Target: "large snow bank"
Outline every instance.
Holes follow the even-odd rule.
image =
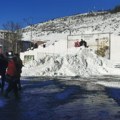
[[[81,47],[79,48],[75,48],[69,49],[68,54],[60,55],[62,54],[47,54],[43,56],[39,57],[39,59],[37,60],[30,61],[28,64],[27,62],[23,68],[22,76],[79,76],[88,77],[92,75],[112,74],[119,74],[120,72],[120,70],[119,69],[115,69],[111,62],[105,58],[99,57],[95,54],[95,52],[88,48]]]

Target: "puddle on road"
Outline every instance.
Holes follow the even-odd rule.
[[[78,89],[79,88],[75,87],[71,86],[73,87],[68,87],[67,89],[63,89],[65,90],[61,92],[56,94],[55,97],[56,99],[60,100],[64,100],[68,99],[71,95],[76,93],[78,90]]]

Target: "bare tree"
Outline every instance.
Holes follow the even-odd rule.
[[[13,22],[14,21],[10,21],[4,24],[3,25],[4,30],[6,30],[5,40],[9,43],[9,49],[11,45],[11,50],[15,52],[18,52],[18,41],[20,41],[22,37],[22,33],[21,28],[22,28],[21,24]]]
[[[34,28],[34,24],[33,24],[33,17],[24,18],[23,21],[28,25],[30,26],[30,41],[32,42],[30,43],[30,48],[35,45],[33,45],[34,44],[34,40],[33,40],[33,28]],[[33,44],[32,44],[33,43]]]
[[[34,26],[33,21],[33,17],[28,17],[30,18],[25,18],[23,19],[26,24],[30,26],[31,35],[30,36],[30,41],[32,42],[33,41],[32,36],[33,38],[32,34]]]

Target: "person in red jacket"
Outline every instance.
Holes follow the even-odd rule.
[[[8,86],[5,92],[5,97],[9,98],[8,97],[9,91],[10,93],[13,89],[15,97],[18,98],[18,91],[16,78],[16,74],[17,70],[16,72],[16,67],[13,54],[11,51],[9,54],[8,52],[8,66],[6,70],[6,81],[8,82]]]
[[[13,59],[10,59],[8,62],[8,66],[6,71],[6,75],[8,75],[12,77],[14,77],[16,72],[16,67]]]

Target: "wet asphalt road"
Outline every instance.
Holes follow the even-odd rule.
[[[36,77],[34,78],[29,77],[31,78],[22,79],[22,90],[20,91],[20,95],[21,99],[16,100],[11,93],[10,98],[11,99],[5,99],[1,94],[0,97],[0,120],[120,120],[120,100],[118,96],[113,98],[112,94],[119,94],[120,90],[118,89],[108,88],[106,89],[105,87],[95,84],[96,78],[87,79],[81,78],[65,79],[39,78]],[[105,78],[109,80],[109,77]]]

